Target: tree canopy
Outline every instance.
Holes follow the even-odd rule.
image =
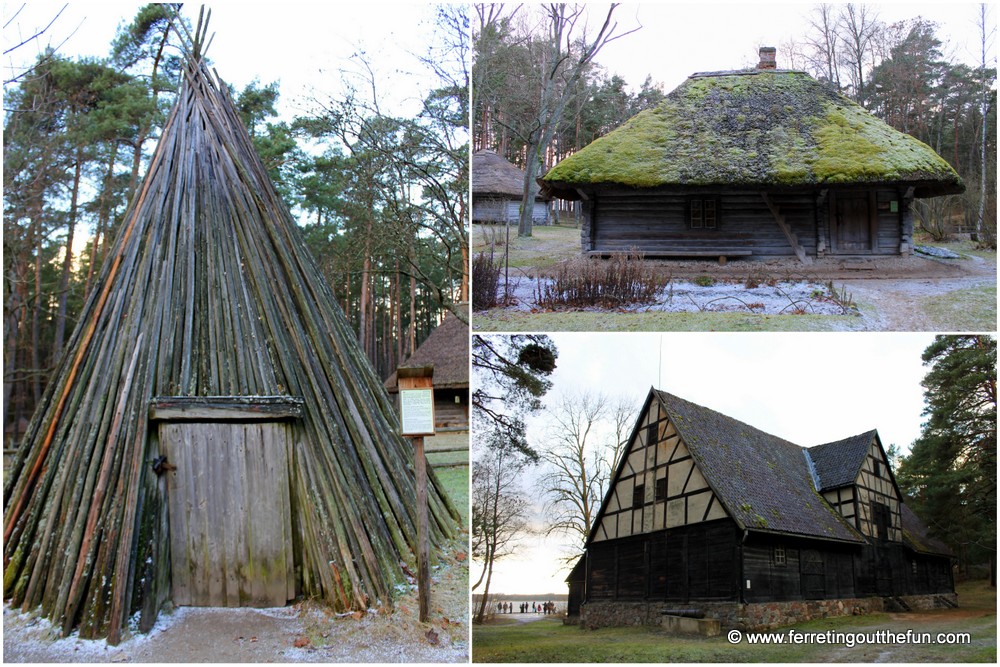
[[[898,479],[915,510],[928,524],[934,533],[953,548],[966,568],[969,564],[990,562],[995,586],[997,469],[996,448],[997,438],[996,339],[987,335],[937,336],[921,357],[929,370],[923,380],[926,418],[920,437],[913,443],[910,455],[903,459]]]

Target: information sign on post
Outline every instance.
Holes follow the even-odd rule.
[[[433,366],[399,367],[397,373],[400,402],[400,414],[402,435],[410,438],[414,446],[414,462],[417,503],[417,568],[419,619],[422,623],[428,619],[430,603],[429,551],[426,459],[424,449],[424,436],[434,436],[433,383]]]

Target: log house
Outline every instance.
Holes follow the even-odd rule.
[[[764,47],[756,69],[693,74],[655,109],[643,111],[620,127],[559,162],[540,181],[544,195],[579,201],[582,209],[581,245],[583,254],[600,255],[631,251],[659,257],[760,257],[793,256],[807,264],[817,257],[907,255],[913,250],[911,203],[916,198],[962,193],[965,186],[952,167],[925,144],[888,126],[857,104],[801,71],[775,69],[774,49]]]

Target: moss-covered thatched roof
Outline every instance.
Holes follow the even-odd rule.
[[[620,127],[558,163],[542,180],[544,190],[563,198],[577,198],[575,188],[602,184],[621,185],[642,188],[709,185],[785,187],[893,183],[913,185],[917,197],[963,192],[964,184],[949,164],[925,144],[888,126],[857,104],[801,72],[781,70],[752,70],[693,75],[655,108],[640,113]]]
[[[472,194],[477,197],[500,196],[504,198],[520,200],[523,194],[524,182],[524,171],[493,151],[484,149],[474,153],[472,157]]]

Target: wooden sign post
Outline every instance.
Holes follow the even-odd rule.
[[[426,461],[424,447],[424,436],[434,436],[433,366],[401,367],[397,369],[402,435],[410,438],[413,443],[416,483],[417,517],[417,569],[419,620],[424,623],[429,616],[430,596],[429,551]]]

